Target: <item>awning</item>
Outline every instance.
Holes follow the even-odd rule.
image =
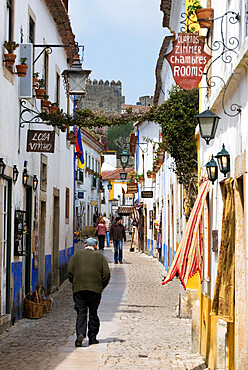
[[[172,264],[166,277],[162,284],[163,285],[170,281],[177,275],[180,277],[181,282],[185,289],[189,278],[193,276],[198,270],[202,278],[202,242],[197,242],[198,238],[199,226],[204,204],[207,196],[210,184],[210,182],[207,178],[200,186],[198,195],[191,213],[181,240],[175,256],[173,260]]]

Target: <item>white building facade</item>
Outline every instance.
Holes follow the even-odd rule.
[[[72,50],[61,45],[74,45],[74,37],[69,20],[66,6],[62,0],[46,1],[32,0],[3,1],[0,6],[0,16],[1,26],[0,33],[2,61],[7,50],[3,47],[4,41],[14,41],[21,45],[13,52],[17,55],[15,64],[20,64],[20,57],[27,53],[28,74],[25,78],[15,75],[15,66],[9,69],[4,61],[0,66],[0,124],[2,133],[0,139],[0,157],[5,166],[4,171],[0,177],[0,235],[1,239],[0,258],[1,303],[0,314],[0,327],[9,324],[11,316],[14,321],[23,315],[23,297],[42,283],[50,293],[66,278],[67,264],[73,252],[73,206],[74,198],[73,169],[74,149],[66,138],[66,134],[56,127],[46,125],[34,119],[41,110],[41,101],[35,97],[35,91],[32,87],[33,72],[39,72],[39,78],[44,80],[46,93],[51,101],[56,103],[65,112],[70,113],[71,105],[63,90],[62,71],[70,67],[72,60]],[[28,130],[45,130],[49,136],[55,131],[54,153],[28,151],[27,142]],[[45,49],[45,45],[60,45],[50,49]],[[19,173],[16,183],[14,178],[15,168]],[[25,108],[30,109],[25,116],[21,114]],[[36,177],[39,185],[34,190]]]

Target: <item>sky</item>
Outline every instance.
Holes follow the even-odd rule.
[[[162,20],[163,14],[160,10],[160,4],[161,0],[69,0],[69,14],[73,31],[76,37],[76,41],[85,47],[84,55],[83,68],[92,70],[90,79],[116,81],[120,80],[122,83],[122,94],[126,97],[125,104],[136,104],[141,96],[149,95],[153,97],[155,86],[155,69],[160,49],[167,30],[162,27]]]

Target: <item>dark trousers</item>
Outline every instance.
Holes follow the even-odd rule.
[[[99,250],[103,250],[104,249],[105,235],[98,235],[99,245]]]
[[[77,313],[76,326],[76,332],[77,336],[81,334],[86,338],[87,324],[87,315],[89,311],[88,326],[88,335],[89,339],[95,339],[99,331],[100,325],[100,321],[97,312],[100,302],[101,298],[101,294],[96,293],[92,291],[88,291],[80,291],[73,294],[73,298],[75,305],[74,307]]]
[[[115,240],[113,241],[114,247],[114,260],[117,264],[118,263],[118,259],[121,263],[123,256],[123,251],[122,253],[123,245],[123,240],[117,240],[115,241]]]

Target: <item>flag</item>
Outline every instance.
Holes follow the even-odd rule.
[[[78,159],[78,168],[82,169],[83,170],[85,166],[85,162],[83,148],[81,137],[81,132],[79,128],[77,131],[75,127],[75,132],[77,139],[75,147],[75,155]]]

